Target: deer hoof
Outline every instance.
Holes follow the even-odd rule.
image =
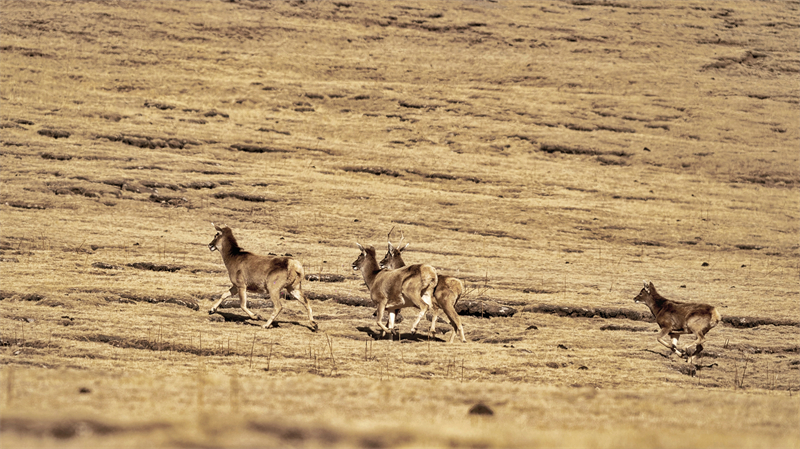
[[[212,309],[208,311],[208,314],[211,315],[217,312],[216,311],[215,309],[214,309]]]

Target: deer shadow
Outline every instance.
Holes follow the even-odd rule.
[[[218,310],[214,313],[221,316],[222,316],[226,322],[231,322],[240,323],[251,326],[262,327],[263,323],[258,320],[253,320],[247,316],[228,312],[222,312]],[[313,332],[317,331],[308,324],[297,321],[283,320],[279,321],[275,320],[271,325],[270,328],[280,328],[281,324],[305,327]]]
[[[430,337],[426,334],[419,333],[415,334],[411,333],[400,333],[394,334],[388,333],[382,337],[380,331],[376,331],[367,326],[360,326],[355,329],[366,334],[374,340],[383,340],[388,339],[392,340],[422,342],[432,341],[437,342],[443,342],[446,341],[435,336]]]

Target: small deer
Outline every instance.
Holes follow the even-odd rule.
[[[462,343],[466,343],[463,327],[460,318],[455,309],[455,305],[461,297],[464,291],[464,286],[462,281],[455,277],[444,275],[438,275],[438,282],[434,291],[434,297],[430,333],[432,337],[435,333],[435,328],[438,317],[439,311],[442,310],[448,318],[454,330],[453,334],[448,343],[454,342],[457,333],[460,334]],[[379,263],[380,267],[391,270],[404,267],[405,263],[402,258],[402,252],[410,245],[407,243],[402,247],[403,234],[396,248],[389,239],[391,232],[387,236],[388,251],[386,255]]]
[[[653,283],[645,281],[643,289],[634,299],[634,303],[644,303],[650,308],[661,330],[657,338],[658,342],[672,350],[681,357],[687,357],[687,362],[694,364],[694,358],[703,350],[702,344],[705,340],[705,335],[721,321],[721,317],[718,311],[712,305],[687,303],[669,300],[658,294]],[[681,334],[693,334],[697,337],[694,342],[695,350],[689,350],[689,342],[680,349],[677,344]]]
[[[208,246],[211,251],[218,250],[221,254],[229,275],[230,280],[233,285],[209,310],[209,314],[215,313],[223,300],[238,293],[241,309],[252,319],[262,319],[250,311],[247,306],[247,291],[262,293],[269,292],[270,299],[274,302],[274,311],[263,327],[269,328],[285,304],[280,292],[284,289],[293,297],[302,303],[307,310],[312,331],[316,331],[319,327],[314,320],[310,304],[302,293],[301,284],[304,277],[304,270],[300,262],[290,257],[269,256],[257,255],[244,250],[239,246],[230,228],[225,226],[218,226],[211,223],[218,232]]]
[[[361,252],[359,256],[352,264],[352,269],[361,272],[370,294],[372,301],[377,305],[377,323],[381,330],[381,338],[388,332],[394,334],[395,317],[398,310],[407,307],[415,307],[421,310],[411,329],[412,333],[416,333],[417,326],[427,311],[432,305],[432,298],[438,279],[435,269],[431,266],[426,264],[413,265],[394,270],[381,270],[377,261],[375,248],[371,246],[365,248],[357,244]],[[383,314],[387,309],[389,313],[389,328],[383,324]]]

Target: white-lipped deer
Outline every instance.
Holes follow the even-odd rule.
[[[310,304],[302,293],[301,284],[304,277],[304,270],[300,262],[290,257],[256,255],[244,250],[239,246],[230,228],[226,226],[220,226],[212,224],[218,232],[208,246],[211,251],[218,250],[221,254],[231,282],[233,286],[218,299],[209,310],[209,314],[215,313],[222,301],[232,295],[239,295],[241,309],[252,319],[262,319],[250,311],[247,306],[247,291],[262,293],[268,292],[274,306],[273,312],[263,328],[268,328],[283,308],[284,301],[280,294],[283,289],[307,308],[309,321],[312,331],[317,331],[318,325],[314,320]]]
[[[412,327],[412,333],[416,333],[417,326],[427,311],[432,305],[432,296],[438,280],[434,267],[426,264],[413,265],[394,270],[382,270],[377,262],[375,249],[371,246],[365,248],[357,244],[362,253],[352,264],[352,269],[361,272],[370,294],[372,300],[377,307],[377,323],[381,330],[381,338],[388,332],[393,333],[396,313],[399,309],[407,307],[416,307],[421,311]],[[384,311],[389,311],[389,328],[382,323]]]
[[[660,295],[656,290],[653,283],[645,281],[644,286],[638,295],[634,298],[634,302],[647,304],[653,314],[661,330],[657,338],[658,342],[672,350],[681,357],[686,357],[688,362],[694,364],[694,358],[703,350],[702,344],[705,340],[705,335],[721,321],[721,316],[715,307],[707,304],[687,303],[669,300]],[[694,350],[689,350],[690,342],[679,349],[678,344],[679,337],[683,334],[693,334],[697,337],[694,343]]]
[[[462,342],[466,343],[463,327],[460,318],[455,309],[456,304],[464,292],[464,285],[461,280],[452,276],[444,275],[438,275],[438,282],[434,291],[430,335],[435,335],[435,330],[436,322],[438,318],[439,310],[443,311],[448,318],[454,330],[449,342],[453,342],[457,334],[459,334]],[[403,247],[404,234],[396,247],[389,240],[392,230],[387,237],[388,250],[386,255],[379,263],[380,267],[391,270],[404,267],[405,263],[402,258],[402,253],[409,245],[407,242]]]

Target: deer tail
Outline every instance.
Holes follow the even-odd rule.
[[[301,263],[291,258],[287,268],[287,284],[300,288],[302,281],[304,278],[304,269]]]
[[[712,317],[711,326],[713,327],[717,325],[722,319],[722,318],[719,312],[716,308],[714,308],[712,313]]]

